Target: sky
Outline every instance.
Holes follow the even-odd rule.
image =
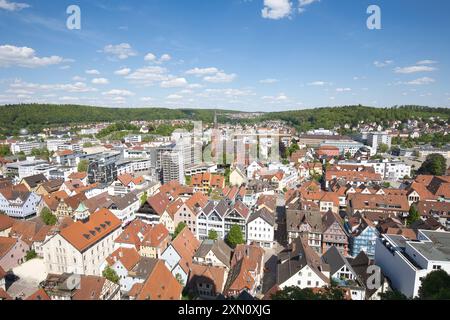
[[[0,0],[0,105],[15,103],[42,103],[75,104],[117,107],[215,108],[263,112],[358,104],[380,107],[410,104],[443,107],[450,107],[450,0],[147,0],[85,0]],[[366,22],[371,15],[367,11],[371,4],[380,8],[381,29],[369,29]],[[71,4],[80,7],[80,29],[69,29],[66,22],[72,15],[66,11]]]

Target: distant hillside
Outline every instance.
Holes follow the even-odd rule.
[[[169,120],[174,119],[186,119],[199,120],[210,123],[214,121],[214,110],[180,109],[148,108],[109,108],[73,105],[53,105],[31,104],[23,104],[21,105],[12,105],[0,106],[0,134],[17,134],[21,128],[27,128],[32,132],[37,132],[46,126],[72,124],[77,124],[93,122],[108,122],[123,121],[142,120],[147,121],[165,119]],[[220,110],[219,120],[224,117],[223,115],[229,113],[237,113],[237,111],[228,111]]]
[[[32,132],[37,132],[45,126],[86,123],[91,122],[101,122],[130,121],[134,120],[185,119],[199,120],[209,123],[213,122],[214,116],[214,109],[175,109],[153,108],[108,108],[73,105],[56,105],[24,104],[22,105],[12,105],[0,106],[0,135],[6,135],[17,134],[21,128],[27,128]],[[254,119],[238,120],[229,120],[226,114],[239,113],[235,111],[220,110],[218,118],[221,122],[225,121],[251,123],[263,120],[285,120],[299,130],[303,131],[314,128],[330,128],[348,123],[355,126],[359,121],[385,123],[390,120],[425,119],[438,116],[444,120],[448,120],[450,115],[450,109],[444,108],[431,108],[419,106],[405,106],[389,108],[378,108],[360,106],[349,106],[300,110],[281,112],[271,112]]]
[[[361,121],[368,122],[375,122],[387,125],[387,122],[395,120],[404,121],[410,119],[428,119],[431,117],[440,117],[440,119],[447,121],[450,116],[450,109],[446,108],[432,108],[420,106],[404,106],[388,108],[377,108],[358,105],[359,106],[349,106],[326,108],[308,109],[304,110],[268,113],[260,118],[264,120],[282,120],[286,121],[301,131],[317,128],[331,129],[338,125],[349,124],[355,126]]]

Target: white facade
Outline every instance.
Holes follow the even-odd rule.
[[[259,217],[252,221],[247,224],[247,244],[256,243],[262,247],[269,248],[273,248],[274,236],[274,226],[270,224],[266,221],[260,217]]]
[[[41,206],[42,201],[42,197],[37,194],[31,191],[26,197],[19,197],[16,199],[6,199],[2,193],[0,193],[0,211],[4,212],[9,216],[15,218],[24,219],[33,215],[37,214]]]
[[[418,241],[409,241],[402,236],[392,235],[382,235],[382,238],[377,239],[375,251],[375,261],[376,265],[380,266],[383,272],[391,281],[393,288],[398,290],[408,297],[417,297],[422,278],[432,271],[441,269],[450,274],[450,256],[443,251],[450,240],[450,232],[430,231],[418,230]]]
[[[315,270],[312,269],[309,265],[305,265],[303,268],[288,279],[279,285],[280,289],[283,290],[284,288],[292,286],[302,288],[300,289],[311,288],[318,288],[323,287],[329,284],[323,280],[323,275],[322,277],[317,274]]]
[[[86,250],[81,252],[59,234],[57,234],[44,243],[43,248],[44,262],[48,273],[58,274],[67,273],[74,273],[79,274],[101,276],[102,274],[102,264],[107,257],[117,249],[114,241],[120,234],[122,230],[119,228],[110,233]]]

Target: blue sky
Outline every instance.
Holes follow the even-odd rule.
[[[222,108],[249,111],[275,111],[350,104],[362,104],[381,107],[405,104],[414,104],[445,107],[450,106],[450,2],[446,0],[350,0],[128,0],[53,1],[47,0],[0,0],[0,104],[37,102],[83,104],[119,107]],[[368,5],[377,4],[381,10],[382,30],[369,30],[366,25]],[[81,8],[81,30],[70,30],[66,28],[67,7],[73,4]]]

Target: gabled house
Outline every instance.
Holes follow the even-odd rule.
[[[283,251],[278,255],[277,276],[277,285],[281,290],[287,287],[294,286],[302,289],[307,288],[321,288],[330,284],[330,267],[322,261],[318,254],[307,244],[306,240],[298,238],[293,241],[288,249]]]
[[[286,227],[288,243],[292,243],[293,240],[300,237],[307,239],[309,246],[315,250],[318,254],[322,254],[322,234],[323,230],[322,221],[322,216],[317,207],[312,209],[308,208],[304,210],[302,204],[298,207],[303,209],[303,210],[294,209],[289,208],[286,212]]]
[[[141,257],[135,248],[125,248],[121,247],[116,250],[110,255],[106,258],[104,263],[101,268],[103,270],[108,266],[115,271],[119,278],[120,291],[124,292],[128,292],[135,283],[132,278],[129,274],[137,264],[140,261]]]
[[[337,215],[331,211],[329,211],[323,216],[322,221],[323,230],[322,233],[322,253],[325,254],[328,249],[334,246],[340,251],[343,256],[348,256],[348,237],[345,231],[342,219]]]
[[[25,257],[30,248],[28,244],[19,238],[0,237],[0,266],[3,270],[8,271],[12,269],[25,262]]]
[[[354,221],[353,226],[346,220],[345,227],[349,236],[350,256],[356,257],[363,250],[369,257],[373,259],[375,254],[375,248],[376,240],[379,236],[379,233],[375,225],[372,221],[367,218],[359,216],[351,217]]]
[[[154,258],[158,259],[164,251],[168,246],[170,242],[170,236],[169,232],[166,227],[162,224],[158,224],[152,226],[145,234],[143,240],[141,241],[140,248],[139,252],[141,256],[149,258]]]
[[[232,253],[232,249],[221,239],[215,240],[206,239],[202,243],[196,252],[193,258],[193,261],[198,264],[222,267],[226,268],[228,270],[230,269],[230,265]]]
[[[190,228],[185,227],[169,245],[166,249],[161,255],[161,259],[164,260],[167,267],[175,277],[179,278],[182,283],[186,284],[188,279],[191,266],[193,262],[193,258],[196,252],[200,245],[200,242],[196,239],[194,235],[189,229]]]
[[[127,248],[135,248],[139,252],[141,248],[141,244],[144,238],[148,231],[152,229],[152,225],[150,225],[140,220],[134,220],[126,227],[114,241],[116,246]]]
[[[273,248],[274,239],[275,217],[267,208],[263,208],[250,215],[247,225],[247,244],[255,244],[265,248]]]
[[[224,230],[225,236],[229,232],[232,226],[235,225],[239,226],[242,232],[244,239],[246,239],[246,234],[247,232],[246,227],[248,219],[250,215],[250,211],[248,207],[242,202],[238,199],[232,206],[231,210],[228,210],[224,218]]]
[[[205,265],[193,264],[191,270],[189,278],[187,287],[189,292],[190,293],[203,299],[216,299],[216,297],[223,293],[225,282],[227,278],[228,273],[225,267],[221,267]]]
[[[184,202],[178,209],[174,215],[174,223],[175,227],[182,222],[186,224],[193,234],[197,234],[197,216],[204,206],[205,207],[208,202],[208,197],[201,192],[197,192]]]

